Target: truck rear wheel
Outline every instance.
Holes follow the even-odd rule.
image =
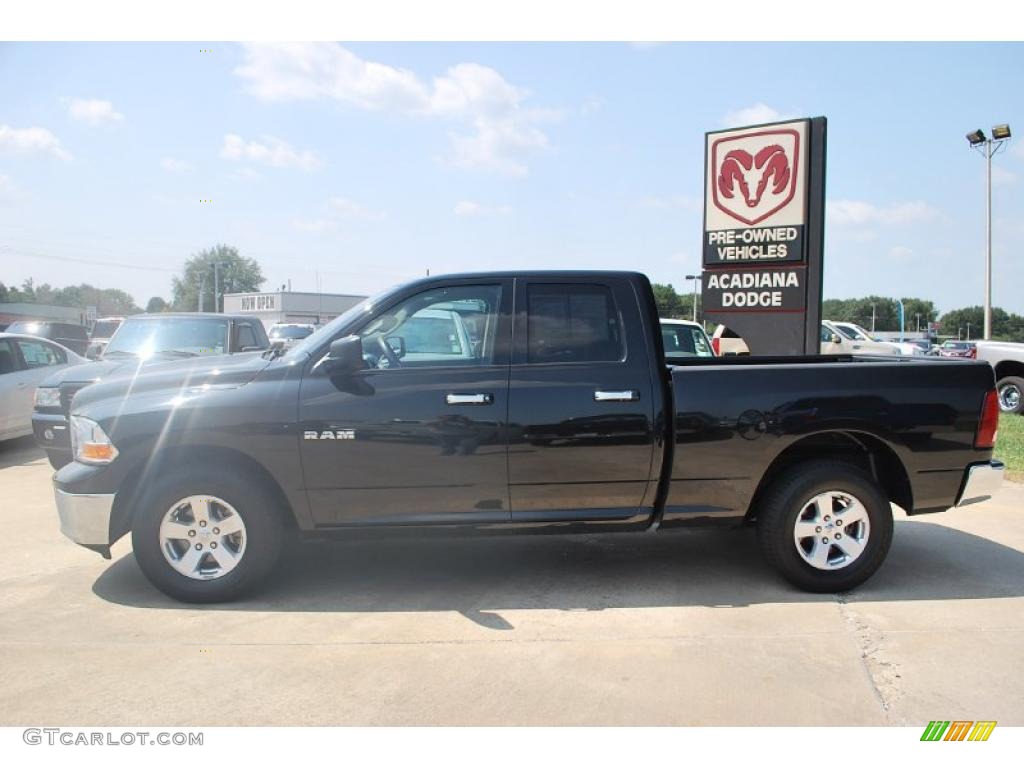
[[[759,544],[766,559],[783,577],[796,586],[810,592],[840,592],[849,590],[863,583],[880,567],[890,548],[893,532],[893,521],[889,501],[873,479],[853,465],[834,461],[816,461],[799,464],[787,471],[770,486],[759,504],[757,528]]]
[[[1006,376],[997,382],[997,389],[1000,408],[1003,412],[1010,413],[1024,414],[1024,378],[1013,376]]]
[[[197,603],[224,602],[238,598],[258,585],[274,567],[281,547],[283,532],[280,519],[268,502],[269,497],[260,485],[205,468],[178,471],[160,482],[146,495],[136,511],[132,528],[133,551],[140,568],[153,585],[166,594],[178,600]]]

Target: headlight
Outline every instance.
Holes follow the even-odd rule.
[[[72,415],[70,419],[71,442],[73,455],[75,460],[85,464],[102,465],[111,463],[118,456],[118,451],[104,431],[97,423],[85,417]]]
[[[51,408],[60,407],[60,391],[58,387],[39,387],[35,390],[34,399],[34,408]]]

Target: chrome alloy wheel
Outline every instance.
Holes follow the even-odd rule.
[[[1001,410],[1005,412],[1012,412],[1017,410],[1021,401],[1022,393],[1020,389],[1016,384],[1005,384],[999,388],[998,397]]]
[[[208,580],[222,577],[236,567],[244,555],[246,543],[246,529],[243,519],[231,505],[219,498],[198,495],[184,498],[172,505],[164,516],[159,529],[160,547],[167,562],[182,575],[197,580]]]
[[[794,540],[797,550],[806,563],[819,570],[834,570],[848,566],[860,557],[866,546],[870,532],[870,525],[866,508],[858,499],[847,493],[839,491],[826,491],[815,496],[808,501],[796,519],[794,530]]]

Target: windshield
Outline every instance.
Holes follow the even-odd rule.
[[[269,335],[271,339],[301,339],[306,337],[313,333],[313,328],[304,326],[274,326],[271,330]]]
[[[173,318],[126,320],[116,332],[104,352],[104,357],[116,353],[126,353],[144,358],[163,352],[173,352],[196,355],[216,355],[226,353],[228,338],[228,320],[217,318],[201,318],[173,317]]]
[[[349,325],[357,318],[371,311],[375,306],[388,301],[402,286],[395,286],[376,296],[368,298],[351,308],[297,343],[283,357],[288,360],[294,360],[309,354],[317,347],[328,339],[335,337],[341,329]]]
[[[121,323],[120,321],[98,321],[94,326],[92,332],[92,338],[110,338],[115,331],[117,330]]]
[[[662,325],[661,332],[666,356],[684,357],[688,356],[703,357],[713,357],[714,353],[707,341],[706,336],[700,328],[689,326]]]
[[[28,335],[40,336],[44,336],[49,329],[49,324],[41,322],[31,322],[19,321],[13,323],[8,327],[6,332]]]
[[[872,340],[865,330],[854,324],[846,324],[834,323],[835,327],[842,335],[851,340]]]

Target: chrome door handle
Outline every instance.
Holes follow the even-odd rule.
[[[629,402],[639,400],[639,392],[636,390],[596,390],[594,393],[594,401],[599,402]]]
[[[494,399],[492,394],[488,393],[462,394],[460,393],[448,393],[445,397],[447,405],[487,405],[492,404]]]

